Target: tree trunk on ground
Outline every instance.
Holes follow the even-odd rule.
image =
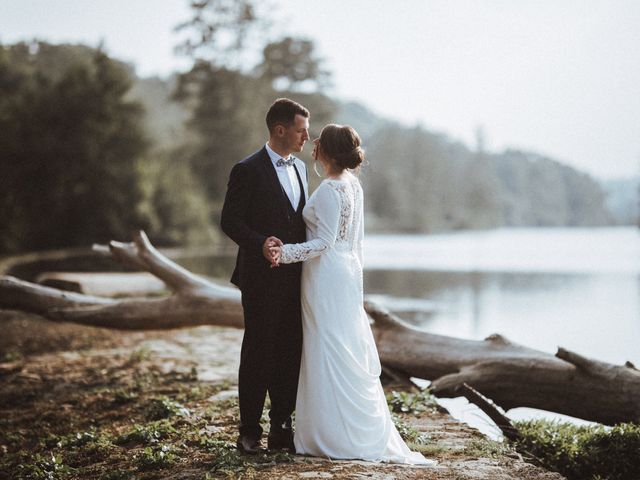
[[[373,302],[365,300],[364,306],[372,321],[372,327],[383,366],[395,379],[415,377],[431,380],[433,392],[439,396],[459,396],[469,392],[464,385],[468,385],[503,408],[526,407],[544,409],[606,424],[640,421],[640,372],[630,363],[620,366],[589,359],[560,347],[555,356],[516,344],[499,335],[493,335],[482,341],[467,340],[432,334],[408,325]],[[141,231],[132,243],[111,242],[109,246],[96,248],[125,265],[149,272],[162,281],[174,294],[162,298],[142,299],[113,299],[63,291],[7,277],[0,278],[0,307],[37,313],[49,319],[117,329],[161,329],[208,325],[244,328],[239,290],[198,277],[160,254]]]

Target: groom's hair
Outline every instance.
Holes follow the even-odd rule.
[[[300,104],[287,98],[279,98],[272,104],[267,113],[266,118],[266,123],[270,133],[274,131],[275,127],[279,124],[281,124],[288,127],[294,124],[295,116],[298,114],[308,118],[310,115],[308,110]]]

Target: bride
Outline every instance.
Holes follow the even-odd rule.
[[[368,318],[363,307],[363,192],[358,179],[349,171],[357,168],[364,159],[360,138],[352,127],[331,124],[324,127],[319,138],[314,141],[313,157],[325,168],[326,177],[307,202],[303,213],[307,228],[307,242],[271,247],[272,265],[303,262],[301,289],[303,336],[302,358],[296,405],[296,429],[294,440],[296,453],[340,459],[351,459],[432,465],[436,462],[410,450],[401,438],[393,423],[379,378],[381,366]]]

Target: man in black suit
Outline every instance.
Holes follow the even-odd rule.
[[[235,165],[231,172],[221,218],[221,228],[239,247],[236,265],[231,281],[241,289],[245,328],[242,346],[239,376],[240,433],[237,443],[239,450],[248,453],[259,452],[262,432],[260,422],[267,391],[271,401],[268,449],[285,449],[294,451],[291,417],[295,407],[302,343],[300,292],[301,262],[272,268],[269,247],[286,243],[298,243],[306,241],[306,229],[302,213],[308,194],[306,168],[303,162],[292,156],[292,152],[300,152],[308,139],[309,113],[303,106],[291,100],[282,98],[275,101],[265,116],[270,138],[264,147]]]

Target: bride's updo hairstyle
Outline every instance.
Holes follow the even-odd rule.
[[[336,165],[340,170],[357,168],[364,160],[364,150],[360,147],[361,143],[361,139],[355,130],[350,126],[346,125],[328,124],[322,129],[319,140],[320,148],[326,157],[334,160]]]

